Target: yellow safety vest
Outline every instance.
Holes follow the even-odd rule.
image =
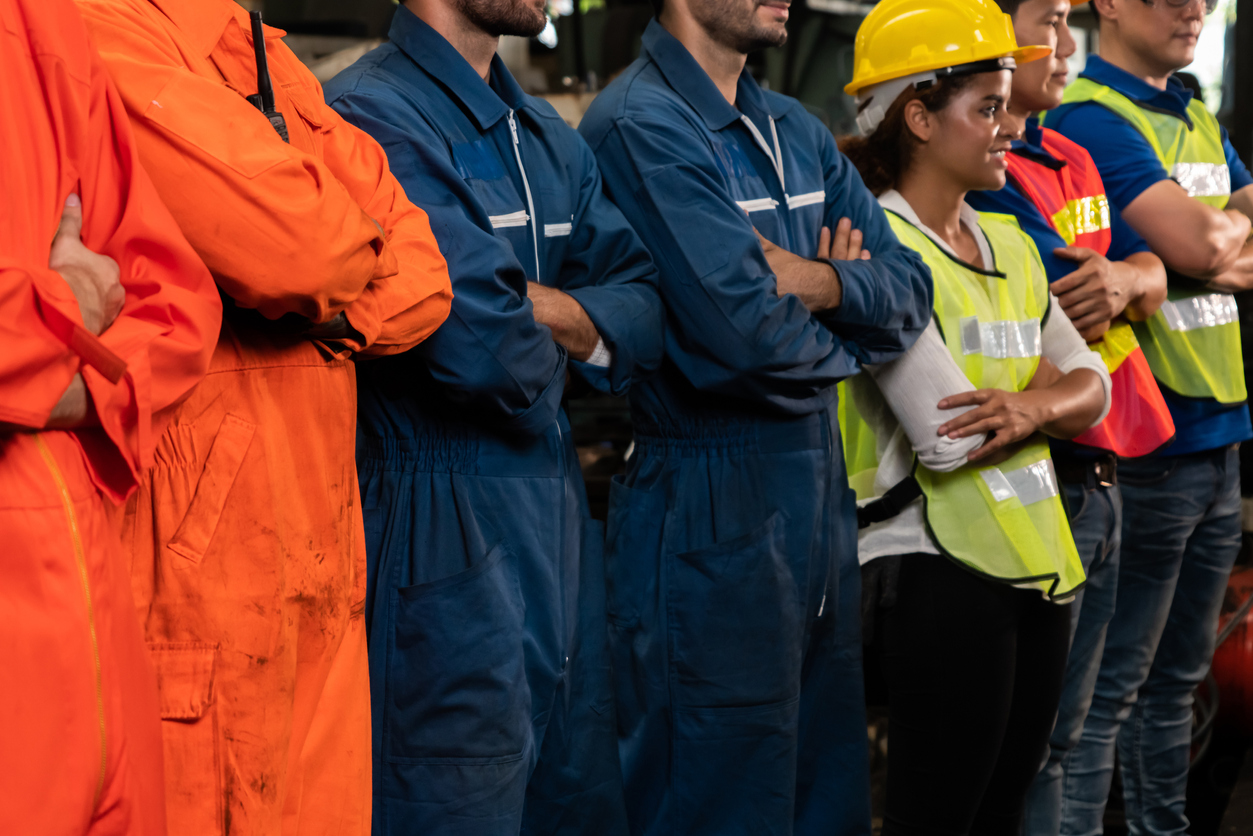
[[[1150,368],[1161,384],[1180,395],[1197,398],[1212,398],[1222,403],[1238,403],[1247,400],[1236,300],[1231,294],[1211,292],[1188,280],[1176,281],[1170,277],[1167,300],[1151,319],[1132,324]],[[1226,207],[1230,194],[1230,177],[1219,124],[1198,99],[1190,101],[1187,112],[1192,124],[1173,114],[1143,108],[1119,92],[1082,76],[1067,88],[1062,103],[1097,102],[1126,120],[1146,138],[1168,174],[1194,198],[1219,209]]]
[[[1052,600],[1069,598],[1086,579],[1060,497],[1046,437],[1038,434],[1013,456],[996,467],[969,464],[949,473],[933,472],[915,462],[914,475],[925,499],[925,516],[931,534],[943,553],[978,574],[1017,586],[1035,587]],[[955,361],[975,387],[1023,391],[1038,368],[1041,350],[1041,326],[1048,309],[1047,279],[1034,244],[1012,216],[979,212],[980,223],[993,254],[994,270],[980,270],[953,258],[910,223],[889,211],[889,222],[903,244],[918,251],[931,270],[934,286],[934,318]],[[856,387],[848,381],[841,385],[839,416],[850,481],[860,500],[875,497],[874,480],[878,465],[877,437],[856,403]]]

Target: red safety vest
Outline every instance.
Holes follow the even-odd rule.
[[[1050,165],[1017,153],[1007,155],[1009,174],[1069,246],[1087,247],[1105,256],[1111,241],[1110,210],[1100,174],[1087,151],[1061,134],[1045,128],[1041,145],[1060,165]],[[1118,456],[1133,457],[1149,454],[1173,438],[1175,431],[1173,421],[1145,357],[1127,319],[1117,317],[1103,338],[1090,346],[1103,357],[1112,379],[1112,406],[1104,421],[1074,439],[1077,443],[1115,452]]]

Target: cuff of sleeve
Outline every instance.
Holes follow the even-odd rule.
[[[841,301],[839,307],[822,313],[821,317],[832,322],[843,322],[853,324],[862,324],[866,322],[870,297],[866,284],[874,278],[868,266],[857,260],[825,260],[835,271],[841,284]]]
[[[591,355],[585,362],[591,365],[603,368],[608,368],[612,362],[612,353],[605,345],[603,338],[598,338],[598,341]]]

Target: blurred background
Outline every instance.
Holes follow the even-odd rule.
[[[1253,445],[1242,450],[1245,487],[1245,548],[1229,587],[1213,674],[1197,693],[1189,809],[1192,836],[1253,836],[1253,692]],[[549,0],[550,24],[537,39],[503,38],[499,54],[527,92],[546,98],[575,127],[595,95],[638,56],[641,36],[653,13],[647,0]],[[854,36],[862,19],[873,5],[855,0],[793,0],[787,45],[750,56],[749,69],[763,86],[796,97],[837,135],[855,131],[853,101],[841,91],[852,73]],[[1179,74],[1225,127],[1246,164],[1253,165],[1253,0],[1222,0],[1208,18],[1197,48],[1197,60]],[[395,5],[391,0],[238,0],[245,8],[262,10],[266,23],[288,31],[286,42],[323,83],[385,40]],[[629,413],[624,399],[585,397],[570,401],[569,409],[594,515],[604,519],[610,476],[621,471],[632,440]],[[866,671],[870,719],[868,737],[875,774],[875,808],[881,810],[883,773],[888,749],[886,710],[876,670]],[[1072,80],[1082,68],[1087,54],[1097,49],[1099,33],[1088,6],[1079,6],[1070,19],[1080,48],[1071,61]],[[1240,298],[1247,369],[1253,369],[1253,293]],[[1104,828],[1108,836],[1125,835],[1120,795],[1116,787]]]

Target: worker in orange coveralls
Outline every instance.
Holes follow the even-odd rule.
[[[208,271],[186,241],[139,163],[127,116],[71,0],[0,0],[0,358],[0,833],[48,836],[166,836],[166,824],[157,687],[135,615],[126,559],[108,508],[125,500],[152,461],[154,443],[172,406],[205,374],[221,321],[221,303]]]
[[[366,557],[354,455],[356,396],[353,356],[403,352],[430,335],[448,315],[452,295],[446,268],[424,212],[411,204],[390,172],[381,146],[326,107],[318,82],[268,27],[264,35],[277,112],[285,122],[287,138],[245,97],[258,93],[259,81],[248,13],[231,0],[79,0],[79,7],[128,109],[144,164],[175,218],[227,297],[225,322],[207,378],[180,408],[157,446],[156,463],[128,510],[124,532],[133,551],[132,583],[160,684],[170,832],[176,836],[275,834],[368,834],[370,826],[371,730],[364,611]]]

